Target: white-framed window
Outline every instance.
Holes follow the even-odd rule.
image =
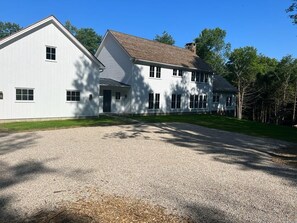
[[[34,89],[28,88],[16,88],[16,101],[34,101]]]
[[[46,46],[46,60],[51,60],[55,61],[56,59],[56,47]]]
[[[153,94],[155,93],[149,93],[149,104],[148,109],[159,109],[160,107],[160,95],[159,93]]]
[[[182,77],[183,75],[183,70],[179,69],[178,72],[178,76]]]
[[[189,107],[193,109],[198,109],[196,108],[202,109],[207,108],[208,105],[207,100],[207,95],[205,94],[201,94],[199,95],[190,95],[190,102]]]
[[[67,90],[66,93],[66,101],[80,101],[80,91],[74,90]]]
[[[150,66],[150,70],[149,77],[154,78],[155,76],[156,73],[156,78],[161,78],[161,67]]]
[[[0,91],[0,100],[3,100],[3,93],[4,92]]]
[[[121,96],[121,92],[116,92],[115,97],[116,100],[120,100]]]
[[[209,74],[204,72],[200,72],[192,71],[191,77],[191,81],[194,81],[200,83],[208,83]]]
[[[232,106],[232,96],[227,96],[226,99],[226,106],[228,107]]]
[[[213,95],[213,103],[219,103],[220,95],[221,94],[215,93]]]
[[[172,94],[171,107],[172,109],[176,109],[177,107],[177,109],[181,108],[181,94]]]

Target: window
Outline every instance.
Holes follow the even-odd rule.
[[[195,81],[196,77],[196,72],[192,72],[191,77],[191,81]]]
[[[154,77],[155,67],[154,66],[150,66],[150,77]]]
[[[116,92],[115,98],[117,99],[115,100],[120,100],[121,96],[121,93],[120,92]]]
[[[190,95],[190,108],[196,108],[194,109],[201,108],[206,108],[207,106],[207,95],[202,95],[203,94],[199,95]]]
[[[80,101],[80,91],[72,91],[68,90],[66,94],[66,101]]]
[[[175,69],[173,69],[173,76],[177,76],[177,70]]]
[[[56,48],[54,47],[46,47],[46,59],[49,60],[56,60]]]
[[[207,74],[205,74],[204,79],[205,77],[204,81],[205,83],[209,83],[208,82],[209,75]]]
[[[156,78],[161,78],[161,67],[156,67]]]
[[[178,108],[178,110],[181,106],[181,95],[179,94],[172,94],[171,108],[173,109]]]
[[[154,99],[154,95],[153,93],[149,93],[149,107],[147,108],[152,109],[159,109],[160,105],[160,94],[158,93],[155,94],[155,98]]]
[[[227,107],[232,106],[232,96],[227,96],[226,99],[226,105]]]
[[[190,108],[194,108],[194,95],[190,95]]]
[[[219,98],[220,98],[219,94],[215,93],[213,96],[213,103],[219,103]]]
[[[16,100],[19,101],[33,101],[34,99],[34,90],[32,89],[23,89],[17,88],[16,91]]]
[[[182,77],[183,75],[183,71],[182,70],[178,70],[178,76]]]
[[[3,93],[4,92],[0,91],[0,100],[3,100]]]

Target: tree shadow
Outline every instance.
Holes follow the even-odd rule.
[[[37,134],[32,132],[23,134],[14,134],[2,132],[1,134],[0,132],[0,156],[3,155],[19,150],[24,149],[29,146],[35,144],[35,140],[38,139]]]

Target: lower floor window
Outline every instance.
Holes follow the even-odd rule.
[[[33,101],[34,99],[34,89],[33,89],[17,88],[16,91],[16,100],[19,101]]]
[[[121,93],[120,92],[116,92],[116,97],[115,95],[116,100],[120,100],[121,96]]]
[[[226,99],[226,105],[227,107],[232,106],[232,96],[227,96]]]
[[[179,94],[172,94],[171,107],[173,109],[177,108],[177,109],[181,108],[181,95]]]
[[[157,93],[154,95],[153,93],[149,93],[149,104],[148,108],[151,109],[159,109],[160,107],[160,95],[161,94]]]
[[[213,103],[219,103],[219,99],[220,97],[218,93],[214,93],[216,94],[213,94]]]
[[[202,94],[198,95],[190,95],[190,108],[207,108],[207,95],[203,95]]]
[[[75,91],[67,90],[66,95],[66,101],[80,101],[80,91]]]

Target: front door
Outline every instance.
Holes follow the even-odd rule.
[[[103,90],[103,112],[111,112],[111,90]]]

